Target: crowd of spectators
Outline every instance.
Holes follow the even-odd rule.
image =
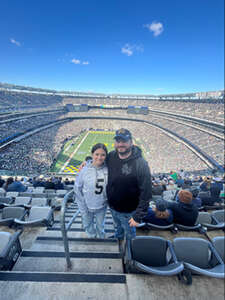
[[[53,113],[49,114],[46,114],[38,116],[30,117],[17,120],[16,120],[12,122],[4,122],[0,123],[0,140],[4,138],[8,137],[18,132],[23,132],[30,129],[31,128],[40,126],[45,124],[51,122],[61,119],[64,115],[63,113]]]
[[[0,176],[0,188],[4,190],[6,191],[4,192],[23,192],[27,191],[29,186],[31,186],[35,188],[38,187],[44,187],[45,189],[49,189],[60,190],[65,189],[67,185],[72,185],[74,184],[74,180],[70,180],[67,178],[63,179],[62,177],[54,176],[49,177],[41,175],[40,176],[30,177],[22,177],[20,178],[11,176],[4,179]]]
[[[213,99],[211,103],[187,102],[170,101],[162,100],[164,101],[154,100],[133,100],[121,99],[123,100],[113,98],[97,99],[69,98],[65,98],[64,103],[76,104],[80,104],[85,103],[91,106],[99,106],[104,105],[126,107],[130,105],[139,106],[148,106],[151,111],[151,109],[156,110],[167,111],[180,114],[188,115],[199,118],[214,121],[212,122],[224,123],[224,104],[221,100],[219,104],[217,101],[213,101]]]
[[[5,107],[17,107],[15,108],[29,106],[36,107],[34,106],[39,107],[40,105],[45,106],[49,106],[57,104],[60,105],[62,101],[62,96],[50,95],[37,94],[31,93],[15,92],[3,91],[4,90],[0,91],[0,107],[4,108]]]
[[[153,173],[167,172],[171,169],[179,170],[183,168],[190,171],[208,172],[208,168],[203,161],[184,145],[173,139],[160,130],[145,123],[119,120],[115,121],[111,120],[107,120],[107,126],[105,120],[91,119],[87,120],[75,120],[46,129],[16,143],[14,143],[0,152],[0,170],[5,170],[28,174],[44,174],[48,172],[50,167],[56,158],[65,141],[73,136],[77,136],[84,130],[90,128],[116,130],[122,127],[128,128],[133,134],[135,143],[142,146],[145,157],[149,164]],[[0,124],[0,139],[13,134],[19,131],[24,131],[34,127],[38,127],[49,122],[58,120],[65,117],[76,116],[103,116],[110,117],[119,116],[131,119],[138,118],[169,129],[175,132],[191,141],[221,164],[223,164],[223,141],[198,130],[177,123],[172,121],[155,117],[151,115],[127,115],[126,110],[112,110],[92,109],[85,113],[69,113],[65,115],[62,113],[57,113],[29,118]],[[195,116],[218,120],[223,113],[222,104],[198,103],[191,103],[164,101],[151,101],[151,108],[158,109],[176,111],[181,111],[186,114],[196,114]],[[93,100],[96,105],[104,104],[113,105],[146,105],[146,101],[136,100],[101,99],[95,100],[89,99],[85,102],[93,105]],[[39,104],[43,104],[50,97],[40,97]],[[38,101],[37,95],[32,95],[34,104]],[[16,104],[15,95],[12,94],[10,99],[14,99],[11,104]],[[83,99],[76,99],[76,103],[85,103]],[[28,99],[29,93],[25,99],[25,104],[29,103]],[[64,99],[64,104],[69,101],[68,99]],[[74,97],[70,102],[75,102]],[[217,105],[218,110],[214,109]]]
[[[189,226],[195,226],[199,212],[199,211],[208,207],[224,208],[224,196],[225,176],[219,177],[215,174],[212,176],[194,176],[183,170],[178,171],[180,172],[170,171],[168,175],[162,173],[152,177],[152,197],[149,204],[148,212],[142,221],[146,223],[149,223],[161,226],[166,226],[173,223]],[[47,177],[49,176],[39,175],[41,176],[29,177],[24,177],[20,178],[16,177],[10,177],[3,179],[0,175],[0,186],[1,192],[25,192],[32,186],[33,188],[42,187],[46,190],[62,190],[67,189],[67,185],[71,185],[68,188],[72,189],[74,185],[74,180],[64,179],[61,177],[55,176]]]

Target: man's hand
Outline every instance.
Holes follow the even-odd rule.
[[[87,163],[85,160],[83,163],[82,161],[82,163],[79,167],[78,172],[78,174]]]
[[[137,227],[139,224],[140,223],[136,222],[132,217],[129,221],[130,228],[131,227]]]

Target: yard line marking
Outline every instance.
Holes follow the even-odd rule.
[[[89,133],[89,132],[88,130],[86,134],[78,145],[76,149],[75,148],[74,152],[72,152],[68,159],[65,163],[60,170],[60,173],[63,172],[63,171],[68,165],[71,159],[76,153],[80,147],[83,142],[86,138]]]

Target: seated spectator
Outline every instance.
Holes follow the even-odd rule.
[[[45,185],[45,183],[43,179],[43,175],[40,175],[38,179],[38,177],[34,177],[33,180],[33,187],[36,187],[34,188],[39,187],[44,187]]]
[[[182,168],[179,173],[178,174],[178,175],[180,179],[184,179],[186,177],[186,173]]]
[[[178,174],[177,183],[176,181],[177,185],[178,188],[182,187],[183,183],[184,185],[184,179],[179,175]]]
[[[14,181],[12,177],[9,177],[6,182],[3,186],[3,187],[7,192],[11,191],[9,192],[25,192],[27,189],[28,188],[24,186],[21,182],[17,180],[18,181]]]
[[[71,184],[68,178],[66,178],[64,182],[65,185],[70,185]]]
[[[172,223],[173,221],[173,214],[171,210],[169,209],[167,209],[167,202],[164,200],[157,200],[156,203],[156,205],[152,207],[149,207],[147,216],[143,219],[144,222],[153,224],[161,226],[166,226]]]
[[[198,209],[196,205],[192,203],[192,193],[188,191],[184,190],[180,190],[178,194],[178,197],[179,201],[177,202],[168,202],[168,208],[172,210],[173,213],[174,223],[181,224],[187,226],[194,226],[196,222],[198,215]]]
[[[1,178],[3,177],[0,176],[0,187],[2,187],[5,182],[5,180]]]
[[[44,186],[46,189],[55,189],[55,184],[53,182],[53,178],[52,177],[50,178],[49,179],[45,181]]]
[[[204,176],[203,181],[200,185],[200,190],[206,192],[206,191],[210,191],[211,182],[211,178],[209,177],[205,177]]]
[[[162,194],[164,190],[163,186],[159,181],[155,180],[152,184],[152,195],[162,195]]]
[[[175,184],[178,178],[178,174],[174,171],[170,171],[170,177],[174,180]]]
[[[214,205],[218,203],[218,205],[221,201],[220,196],[221,191],[223,190],[223,186],[222,182],[220,182],[219,178],[215,178],[211,183],[210,188],[211,200],[211,204],[209,205]]]
[[[184,183],[187,185],[192,186],[193,185],[192,182],[191,178],[187,177],[184,179]]]
[[[177,189],[177,185],[175,183],[173,179],[169,179],[168,184],[166,187],[167,190],[176,190]]]
[[[202,205],[202,201],[200,197],[198,196],[199,192],[199,189],[195,187],[194,187],[190,189],[190,191],[192,194],[193,199],[192,197],[192,203],[195,204],[199,209]]]
[[[62,181],[62,177],[60,177],[56,179],[55,182],[55,189],[64,189],[64,185]]]

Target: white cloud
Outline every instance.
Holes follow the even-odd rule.
[[[85,65],[89,65],[90,64],[89,61],[82,61],[78,59],[73,58],[71,61],[71,63],[78,65],[79,64]]]
[[[10,38],[10,42],[20,47],[21,45],[21,43],[12,38]]]
[[[70,61],[75,64],[80,64],[81,63],[79,59],[76,59],[74,58]]]
[[[123,46],[125,47],[122,47],[121,52],[126,55],[128,56],[132,56],[134,53],[135,52],[142,52],[144,51],[143,46],[139,45],[131,45],[128,43]]]
[[[127,44],[123,47],[122,47],[121,51],[122,53],[127,55],[128,56],[132,56],[133,54],[132,46],[131,46],[128,44]]]
[[[155,22],[153,22],[150,24],[145,24],[144,27],[148,28],[149,31],[153,32],[153,35],[156,36],[160,35],[163,31],[164,30],[163,25],[162,23],[158,22],[158,23],[154,21]]]

